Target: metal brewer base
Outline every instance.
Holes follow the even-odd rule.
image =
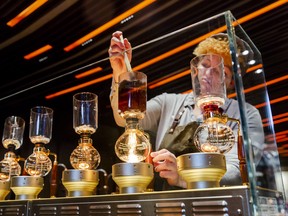
[[[0,200],[4,200],[7,195],[9,194],[10,190],[10,181],[0,181]]]
[[[18,200],[32,199],[36,199],[38,195],[42,190],[44,185],[44,181],[43,177],[29,176],[15,176],[11,178],[11,189],[15,194],[15,199]]]
[[[187,189],[196,189],[207,188],[220,187],[220,180],[224,175],[226,171],[226,163],[225,156],[221,154],[217,153],[188,153],[177,157],[177,161],[178,171],[180,175],[187,183]]]
[[[95,189],[97,186],[99,182],[99,174],[97,170],[85,170],[67,169],[69,170],[64,170],[62,176],[62,182],[68,193],[67,196],[70,197],[86,196],[90,196],[95,194]]]
[[[140,162],[138,163],[118,163],[113,165],[112,168],[112,177],[116,184],[118,185],[120,194],[121,193],[140,193],[145,192],[146,189],[149,184],[152,180],[154,175],[153,165],[149,163],[146,163]]]

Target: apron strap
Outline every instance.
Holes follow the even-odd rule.
[[[177,125],[178,125],[181,118],[185,110],[186,106],[184,106],[185,99],[184,101],[183,99],[183,102],[179,109],[177,114],[173,121],[173,122],[169,130],[169,134],[173,134],[174,131]]]

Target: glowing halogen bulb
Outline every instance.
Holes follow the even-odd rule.
[[[150,143],[149,141],[143,132],[137,129],[126,129],[124,133],[120,136],[116,142],[115,147],[115,152],[119,159],[126,162],[140,162],[145,160],[149,154],[150,152]]]
[[[130,143],[130,146],[128,146],[129,151],[128,154],[128,161],[126,162],[138,162],[137,156],[135,154],[137,153],[135,152],[137,145],[137,140],[136,133],[130,133],[128,136],[128,143]]]

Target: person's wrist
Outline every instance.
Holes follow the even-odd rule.
[[[111,88],[112,92],[110,93],[114,94],[118,91],[119,83],[120,82],[115,81],[114,76],[112,79],[112,83]]]
[[[116,77],[118,76],[113,75],[113,79],[111,80],[113,80],[113,84],[114,84],[118,85],[119,83],[117,78]],[[113,73],[114,75],[114,72]]]

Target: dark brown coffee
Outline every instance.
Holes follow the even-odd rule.
[[[140,81],[131,81],[123,80],[119,85],[119,86],[118,108],[120,113],[129,112],[140,112],[144,113],[146,111],[147,93],[146,84]]]

